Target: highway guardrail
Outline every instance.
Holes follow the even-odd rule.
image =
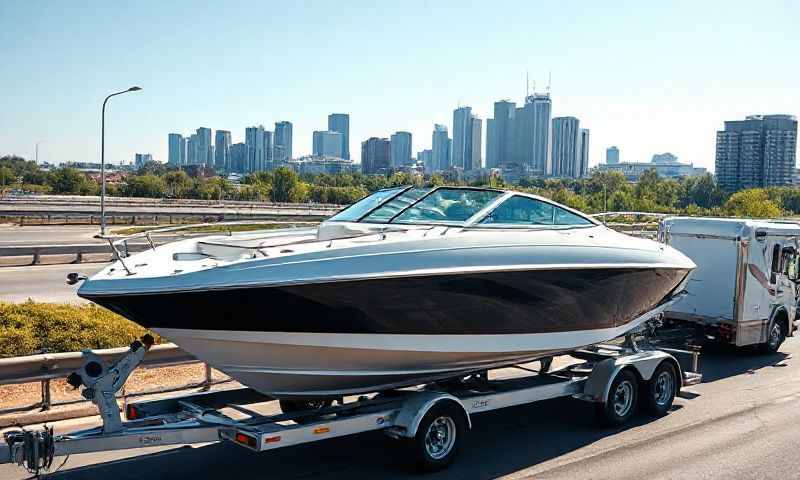
[[[7,384],[16,384],[40,382],[42,387],[41,406],[43,410],[49,409],[52,405],[50,393],[50,380],[64,378],[83,366],[82,352],[66,352],[68,353],[41,354],[8,358],[0,358],[0,385]],[[153,368],[186,364],[198,362],[196,358],[181,349],[176,344],[168,343],[153,346],[141,362],[140,367]],[[107,349],[91,350],[107,364],[111,364],[115,362],[129,351],[128,347]],[[206,367],[206,378],[202,385],[209,385],[211,381],[210,368]]]

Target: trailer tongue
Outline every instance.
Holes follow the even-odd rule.
[[[379,393],[316,409],[263,416],[248,406],[272,400],[248,387],[129,404],[126,413],[128,421],[121,421],[115,394],[142,359],[151,342],[146,338],[131,345],[128,354],[113,365],[106,366],[88,350],[84,354],[84,366],[72,379],[84,386],[83,395],[97,405],[103,420],[102,427],[61,435],[46,427],[35,431],[20,429],[5,433],[6,445],[0,447],[0,463],[17,463],[35,474],[49,470],[56,456],[144,447],[230,441],[257,452],[375,430],[383,430],[387,435],[410,445],[414,462],[424,471],[439,470],[452,462],[468,429],[474,414],[548,399],[571,396],[595,404],[598,416],[606,424],[617,425],[628,421],[640,403],[653,415],[666,414],[680,388],[701,382],[701,375],[697,373],[697,352],[639,348],[632,333],[622,345],[596,345],[570,353],[581,362],[550,371],[550,359],[540,361],[538,371],[522,366],[513,366],[528,374],[518,378],[490,379],[487,371],[475,372],[453,381]],[[690,361],[683,364],[677,360],[682,356]],[[238,413],[232,416],[230,407]]]

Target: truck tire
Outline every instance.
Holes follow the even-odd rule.
[[[782,321],[776,319],[771,326],[767,336],[767,341],[759,345],[760,352],[766,354],[772,354],[777,353],[786,336],[786,332]]]
[[[639,387],[637,376],[627,370],[621,370],[616,376],[612,382],[607,396],[602,403],[597,403],[595,409],[596,417],[601,424],[607,426],[617,426],[621,425],[630,419],[636,411]]]
[[[677,390],[679,378],[675,366],[669,361],[663,361],[654,372],[652,378],[647,383],[644,390],[645,398],[645,410],[651,415],[658,417],[664,416],[672,407]]]
[[[466,427],[463,410],[452,402],[441,402],[430,409],[421,420],[414,437],[406,439],[406,445],[416,469],[421,472],[433,472],[441,470],[453,462],[460,448],[461,442],[466,432]]]

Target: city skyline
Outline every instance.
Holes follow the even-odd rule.
[[[161,161],[167,160],[166,132],[190,132],[201,125],[233,131],[232,143],[240,143],[243,127],[288,119],[294,123],[294,158],[311,153],[311,131],[324,129],[325,115],[331,112],[351,113],[349,151],[355,161],[362,140],[406,130],[414,136],[416,150],[428,149],[431,124],[448,124],[455,105],[470,105],[478,118],[493,118],[493,103],[503,98],[520,99],[526,94],[526,70],[537,91],[543,91],[552,72],[553,116],[575,116],[591,128],[591,166],[602,163],[607,146],[620,145],[624,161],[646,161],[654,152],[672,151],[683,160],[714,170],[715,133],[724,120],[756,114],[800,114],[800,99],[794,88],[800,65],[782,60],[795,57],[799,36],[792,20],[800,15],[800,6],[789,3],[714,3],[653,6],[635,3],[607,5],[539,5],[517,2],[456,8],[457,3],[386,5],[377,10],[367,3],[283,5],[280,9],[235,2],[226,5],[225,15],[241,21],[221,30],[212,46],[203,41],[206,32],[218,29],[219,12],[193,8],[189,2],[140,2],[128,5],[3,2],[0,6],[0,39],[11,48],[4,61],[19,74],[3,76],[0,86],[7,93],[0,125],[2,152],[32,158],[38,141],[40,161],[99,161],[99,107],[105,95],[138,84],[144,91],[111,99],[107,113],[106,158],[112,162],[130,161],[134,152],[148,151]],[[430,49],[444,38],[463,37],[468,30],[484,32],[457,44]],[[526,22],[507,22],[508,18],[549,18],[532,31]],[[173,26],[177,20],[195,25],[175,37]],[[344,31],[335,26],[356,22],[361,27]],[[78,22],[87,27],[79,33],[65,27]],[[668,31],[653,35],[656,26],[671,25]],[[209,76],[210,58],[220,71]],[[108,18],[125,18],[127,29]],[[714,24],[713,32],[700,26]]]

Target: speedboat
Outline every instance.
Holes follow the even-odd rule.
[[[81,284],[78,295],[106,307],[176,343],[191,354],[255,390],[280,399],[322,399],[420,384],[506,365],[525,362],[616,338],[639,326],[682,289],[695,263],[667,245],[614,232],[589,216],[540,196],[497,189],[441,186],[433,188],[401,187],[379,190],[337,213],[316,227],[196,237],[162,245],[118,260]]]

